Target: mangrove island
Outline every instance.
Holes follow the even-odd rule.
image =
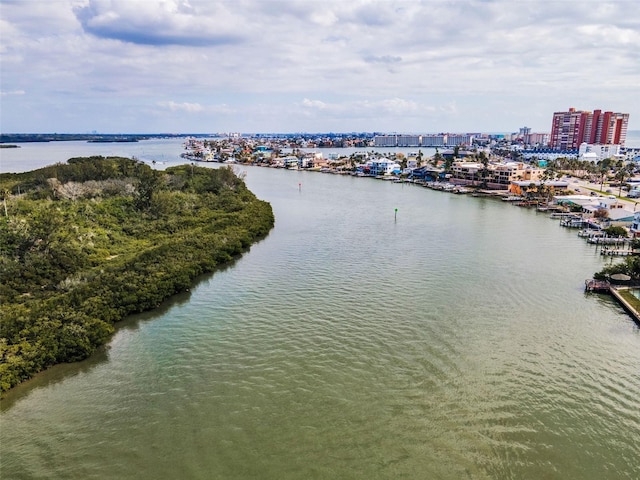
[[[24,173],[0,174],[0,188],[3,198],[0,226],[0,390],[4,392],[52,365],[85,359],[109,339],[116,323],[128,315],[152,309],[174,294],[188,290],[199,275],[212,272],[231,261],[257,241],[265,237],[275,224],[271,204],[257,199],[230,167],[215,169],[183,165],[157,171],[137,160],[115,157],[71,158],[67,164],[59,164]]]

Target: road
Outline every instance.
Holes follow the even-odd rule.
[[[626,205],[627,209],[635,211],[638,208],[640,212],[640,206],[636,206],[640,203],[640,199],[627,198],[627,193],[623,189],[621,193],[619,187],[609,187],[606,183],[600,191],[600,183],[591,183],[591,182],[573,177],[564,176],[563,179],[569,181],[569,189],[574,191],[578,194],[586,195],[590,195],[591,192],[595,192],[599,195],[606,197],[612,195],[616,197],[618,201]]]

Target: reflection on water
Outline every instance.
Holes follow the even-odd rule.
[[[8,410],[18,401],[34,391],[45,388],[49,388],[58,383],[64,380],[84,374],[90,371],[94,366],[99,365],[108,361],[108,346],[103,346],[96,351],[92,357],[84,361],[70,364],[59,364],[23,383],[15,387],[4,397],[0,403],[0,411]]]
[[[116,333],[109,344],[98,349],[92,357],[84,361],[70,364],[63,364],[57,365],[38,375],[33,379],[23,383],[10,391],[2,400],[0,407],[1,411],[10,408],[16,400],[24,397],[33,389],[37,389],[43,386],[47,386],[86,371],[92,367],[108,360],[109,350],[113,344],[118,342],[118,331],[134,331],[139,329],[141,322],[151,321],[162,315],[167,314],[172,308],[190,301],[192,291],[185,291],[174,295],[163,302],[154,310],[130,316],[116,324]],[[237,258],[219,268],[217,272],[222,272],[236,264]],[[212,274],[204,274],[193,283],[196,285],[211,278]]]

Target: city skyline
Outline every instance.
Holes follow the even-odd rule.
[[[0,126],[2,133],[39,132],[75,133],[244,132],[514,132],[525,124],[534,132],[550,132],[553,114],[569,107],[629,113],[628,131],[640,130],[640,6],[634,1],[593,2],[527,0],[516,4],[504,0],[446,2],[437,0],[422,2],[394,1],[319,2],[246,0],[242,2],[190,0],[80,0],[32,1],[0,0],[1,48]]]

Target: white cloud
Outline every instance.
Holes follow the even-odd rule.
[[[161,102],[158,102],[157,105],[164,108],[167,108],[172,111],[183,111],[191,113],[200,112],[204,111],[204,107],[198,103],[193,103],[185,102],[179,103],[172,101],[165,101]]]
[[[24,95],[26,92],[23,90],[13,90],[11,91],[0,91],[0,96],[5,96]]]
[[[640,31],[629,28],[622,28],[611,25],[601,25],[593,24],[589,25],[578,26],[576,30],[579,34],[583,35],[585,39],[595,45],[604,46],[618,46],[622,47],[627,46],[640,46]]]
[[[147,0],[141,1],[119,0],[89,0],[87,4],[74,8],[74,13],[86,32],[101,38],[120,40],[127,43],[162,46],[162,45],[207,46],[241,42],[240,30],[235,30],[236,22],[234,13],[226,8],[224,3],[212,3],[214,10],[205,9],[201,12],[186,1],[172,0]]]
[[[305,98],[302,103],[302,106],[316,109],[323,110],[327,108],[327,104],[324,102],[317,100],[312,100]]]
[[[383,99],[375,101],[365,101],[358,104],[361,109],[369,110],[375,112],[379,112],[380,114],[401,115],[412,115],[419,111],[419,105],[414,101],[404,99],[395,97],[396,98]]]
[[[640,2],[624,1],[593,2],[529,0],[515,3],[504,0],[417,1],[383,0],[324,1],[282,0],[56,0],[4,1],[2,20],[2,125],[8,132],[31,121],[33,131],[83,131],[86,115],[102,120],[105,111],[118,110],[126,112],[131,131],[159,127],[149,119],[172,123],[162,130],[202,130],[203,120],[211,130],[366,130],[386,128],[396,131],[514,130],[525,123],[538,130],[548,130],[552,111],[573,106],[630,112],[630,129],[640,129]],[[66,107],[67,115],[60,116],[61,104]],[[25,118],[24,111],[39,113]]]

